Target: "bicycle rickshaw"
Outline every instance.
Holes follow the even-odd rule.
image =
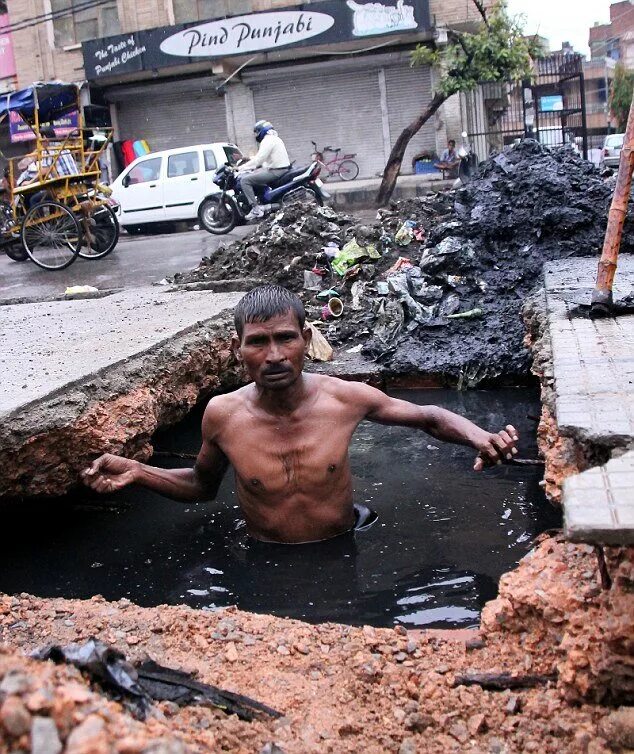
[[[5,176],[6,201],[2,202],[0,224],[0,245],[9,256],[18,261],[29,258],[45,270],[60,270],[66,268],[79,256],[88,259],[102,258],[115,248],[119,235],[119,224],[111,206],[110,189],[100,183],[101,173],[100,158],[112,136],[112,129],[88,129],[84,127],[78,85],[58,82],[37,83],[26,89],[0,97],[0,120],[10,119],[10,112],[18,113],[35,135],[35,148],[25,157],[10,159]],[[56,136],[51,126],[52,121],[74,111],[78,113],[79,125],[66,136]]]

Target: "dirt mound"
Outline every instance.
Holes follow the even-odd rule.
[[[520,314],[521,303],[538,282],[543,262],[572,255],[599,255],[615,180],[602,178],[596,169],[568,148],[549,149],[532,140],[527,140],[482,163],[471,182],[457,190],[395,203],[388,210],[379,210],[376,222],[364,226],[327,208],[310,209],[299,206],[285,208],[258,226],[252,235],[203,260],[197,270],[173,278],[177,283],[245,277],[280,283],[301,293],[310,319],[331,318],[323,327],[325,336],[336,346],[363,343],[363,353],[382,363],[389,372],[443,374],[467,387],[492,378],[528,375],[529,363]],[[338,297],[344,304],[343,315],[335,320],[322,310],[330,297]],[[621,250],[628,253],[634,249],[634,236],[628,221]]]
[[[64,752],[74,754],[176,754],[229,751],[238,754],[385,754],[434,754],[470,751],[519,753],[523,752],[608,754],[613,738],[603,732],[610,710],[598,705],[566,703],[553,683],[530,689],[500,692],[456,684],[456,676],[473,670],[517,674],[550,674],[560,652],[553,641],[530,652],[515,635],[494,634],[485,641],[444,641],[432,633],[330,624],[314,626],[297,621],[241,612],[234,609],[208,612],[179,607],[140,608],[125,600],[112,604],[98,597],[85,601],[0,596],[0,690],[0,752]],[[154,703],[145,723],[137,720],[98,683],[91,684],[75,668],[27,659],[23,654],[45,644],[81,642],[92,636],[113,645],[133,663],[148,656],[157,662],[195,674],[197,680],[254,697],[282,711],[285,717],[246,722],[206,704]]]

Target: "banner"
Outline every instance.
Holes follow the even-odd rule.
[[[33,131],[17,112],[9,111],[10,139],[12,143],[23,142],[33,140],[36,138]],[[79,128],[79,112],[73,111],[49,124],[40,124],[40,127],[52,126],[56,137],[61,138],[68,136],[69,133]]]
[[[0,33],[0,79],[16,76],[16,71],[12,45],[12,41],[10,33]],[[10,23],[8,14],[0,14],[0,29],[7,28]]]
[[[211,20],[202,23],[177,25],[82,42],[85,74],[91,80],[122,74],[182,65],[191,62],[291,48],[338,43],[381,36],[428,31],[430,27],[429,0],[386,0],[382,2],[368,2],[364,0],[324,0],[290,8]]]

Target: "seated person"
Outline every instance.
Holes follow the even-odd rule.
[[[447,173],[449,178],[455,178],[459,176],[460,158],[456,151],[456,144],[455,140],[451,139],[448,142],[448,148],[442,152],[439,162],[435,164],[435,167],[440,170]]]

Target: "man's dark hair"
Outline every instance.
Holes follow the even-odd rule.
[[[303,330],[306,316],[303,304],[299,297],[294,293],[279,285],[268,284],[253,288],[239,301],[234,310],[234,320],[235,328],[239,338],[242,338],[245,323],[258,322],[265,322],[276,316],[285,314],[290,311],[294,312],[297,318],[300,329]]]
[[[454,139],[450,139],[448,142],[448,145],[453,145],[455,148],[456,143]]]

